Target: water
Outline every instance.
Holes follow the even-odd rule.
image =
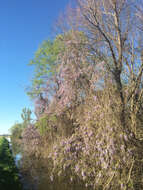
[[[19,177],[23,187],[23,190],[30,190],[28,189],[32,190],[36,190],[36,188],[35,188],[29,183],[27,179],[20,171],[20,170],[19,171]],[[19,152],[17,155],[16,153],[15,159],[15,163],[18,169],[19,168],[20,169],[20,168],[22,165],[22,160],[21,162],[22,156],[21,152],[20,154]]]
[[[20,166],[20,162],[22,157],[22,154],[20,153],[16,155],[15,158],[15,163],[18,168]]]

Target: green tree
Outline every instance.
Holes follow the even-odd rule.
[[[16,167],[14,161],[12,154],[12,153],[9,147],[9,143],[7,139],[3,137],[1,138],[0,139],[0,189],[8,190],[10,189],[21,190],[22,188],[22,187],[19,181],[18,172]]]
[[[21,115],[21,117],[23,121],[20,123],[16,123],[10,128],[11,138],[13,152],[15,155],[22,151],[22,142],[21,144],[22,134],[23,130],[30,125],[32,121],[32,116],[31,118],[32,111],[28,108],[23,108]]]
[[[31,85],[27,90],[28,95],[33,99],[38,97],[39,95],[43,94],[43,88],[45,87],[47,80],[52,80],[52,78],[55,74],[57,72],[58,64],[57,57],[61,51],[63,51],[64,48],[62,40],[62,35],[58,35],[55,39],[56,40],[50,40],[44,41],[35,54],[35,56],[33,60],[29,63],[29,65],[33,65],[35,70],[34,69],[34,74]]]
[[[12,148],[14,155],[19,154],[17,153],[21,152],[21,141],[22,137],[21,136],[24,128],[23,127],[22,123],[15,123],[10,129],[11,136]]]
[[[23,108],[22,110],[21,117],[23,121],[23,125],[22,123],[23,127],[25,127],[30,124],[32,120],[31,116],[32,112],[29,108]]]

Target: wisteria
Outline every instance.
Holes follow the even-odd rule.
[[[45,77],[45,72],[43,73],[44,83],[39,82],[40,92],[36,98],[37,121],[33,124],[24,129],[22,136],[23,150],[26,159],[22,161],[36,171],[36,167],[40,162],[44,167],[43,172],[38,168],[38,175],[44,175],[50,188],[57,189],[61,186],[63,190],[75,189],[82,190],[86,189],[95,190],[139,190],[143,189],[143,167],[142,160],[143,134],[142,125],[143,91],[142,86],[143,58],[142,49],[139,42],[142,37],[142,31],[140,26],[142,26],[142,9],[132,7],[129,1],[117,0],[104,0],[100,1],[96,0],[78,0],[78,6],[74,8],[76,13],[74,16],[69,12],[67,18],[74,19],[74,22],[77,27],[73,27],[73,22],[68,28],[68,30],[57,36],[56,39],[51,47],[53,52],[49,51],[49,43],[46,56],[49,61],[46,68],[50,67],[53,71]],[[136,20],[136,26],[131,24],[133,19]],[[44,55],[40,52],[38,59]],[[133,35],[135,31],[139,35]],[[130,29],[131,25],[134,28]],[[132,36],[135,36],[133,40]]]
[[[90,112],[90,115],[83,113],[81,121],[80,126],[70,138],[62,140],[59,145],[54,146],[52,154],[50,154],[51,159],[53,159],[54,166],[53,170],[59,168],[65,170],[69,168],[78,176],[88,185],[98,189],[100,187],[100,183],[106,185],[107,182],[114,173],[114,183],[117,185],[113,188],[119,188],[120,186],[119,181],[119,177],[125,185],[127,183],[127,179],[124,173],[128,172],[134,159],[133,154],[133,147],[131,146],[126,134],[123,134],[122,127],[119,122],[111,123],[106,115],[106,120],[100,120],[99,114],[105,112],[105,114],[110,111],[110,107],[105,107],[104,111],[102,106],[100,109],[99,106],[97,111],[92,111],[97,103],[95,105],[92,100],[92,105],[88,108],[88,112]],[[122,177],[118,170],[126,170],[122,175]],[[112,113],[113,118],[115,113]],[[108,122],[111,124],[109,126]],[[93,122],[93,118],[95,119]],[[83,122],[85,118],[85,122]],[[107,103],[107,97],[106,100]]]

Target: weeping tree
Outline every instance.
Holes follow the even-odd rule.
[[[142,146],[142,106],[143,94],[142,83],[143,61],[143,50],[141,45],[142,39],[142,9],[138,7],[141,2],[137,1],[113,0],[104,0],[100,1],[96,0],[79,0],[73,17],[73,10],[68,17],[74,22],[68,22],[69,26],[75,30],[75,21],[78,29],[84,32],[87,40],[82,43],[82,47],[79,38],[73,30],[72,39],[65,38],[65,44],[66,48],[64,56],[60,57],[62,61],[63,65],[61,63],[64,78],[61,87],[63,95],[59,102],[64,107],[72,107],[73,103],[71,100],[78,101],[75,97],[80,94],[84,98],[83,106],[85,105],[80,116],[76,115],[76,120],[80,127],[76,131],[69,139],[65,138],[57,148],[56,144],[52,156],[54,157],[55,171],[61,172],[69,168],[71,169],[71,176],[76,174],[86,182],[86,185],[96,189],[142,189],[142,156],[141,152]],[[93,66],[92,73],[88,78],[88,87],[84,83],[87,78],[81,68],[81,63]],[[90,73],[90,69],[86,66],[88,74]],[[67,84],[69,88],[63,90]],[[68,71],[64,72],[68,67]],[[79,90],[82,93],[78,94]]]
[[[142,1],[114,0],[78,0],[76,8],[68,10],[68,14],[65,18],[66,29],[58,39],[58,44],[60,44],[56,50],[56,55],[51,63],[48,59],[55,55],[52,51],[46,55],[41,52],[38,57],[41,66],[37,71],[39,72],[42,65],[51,65],[54,70],[51,74],[47,73],[38,76],[42,77],[42,83],[38,83],[40,91],[42,95],[38,105],[43,106],[42,113],[47,119],[44,123],[44,127],[51,130],[55,129],[51,144],[47,139],[52,133],[48,132],[44,138],[39,134],[39,142],[43,143],[42,147],[46,147],[46,152],[40,148],[34,143],[34,139],[30,140],[33,145],[32,151],[37,150],[40,157],[45,159],[50,160],[50,170],[49,177],[52,181],[58,177],[66,180],[68,184],[77,184],[77,187],[85,186],[85,188],[106,190],[125,189],[135,190],[142,189],[143,185],[142,181],[143,177],[142,152],[143,143],[142,138],[143,133],[142,118],[142,108],[143,94],[142,81],[143,63],[142,34],[143,29],[142,10]],[[71,133],[59,135],[59,128],[67,128]],[[40,113],[36,131],[43,123]],[[27,141],[30,134],[23,138]],[[42,102],[48,99],[48,105]],[[35,62],[38,69],[39,62]],[[49,72],[49,67],[44,70]],[[46,87],[47,81],[49,85]],[[28,152],[30,153],[27,145]]]

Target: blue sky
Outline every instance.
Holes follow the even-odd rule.
[[[9,128],[17,121],[21,121],[20,115],[23,107],[29,107],[33,109],[32,105],[33,105],[29,98],[25,93],[25,89],[28,85],[32,77],[33,70],[28,64],[30,60],[34,57],[34,54],[43,40],[45,40],[54,36],[52,32],[53,23],[54,23],[58,16],[65,8],[69,1],[70,0],[25,0],[21,1],[17,0],[2,0],[0,7],[0,85],[0,134],[7,133]]]

